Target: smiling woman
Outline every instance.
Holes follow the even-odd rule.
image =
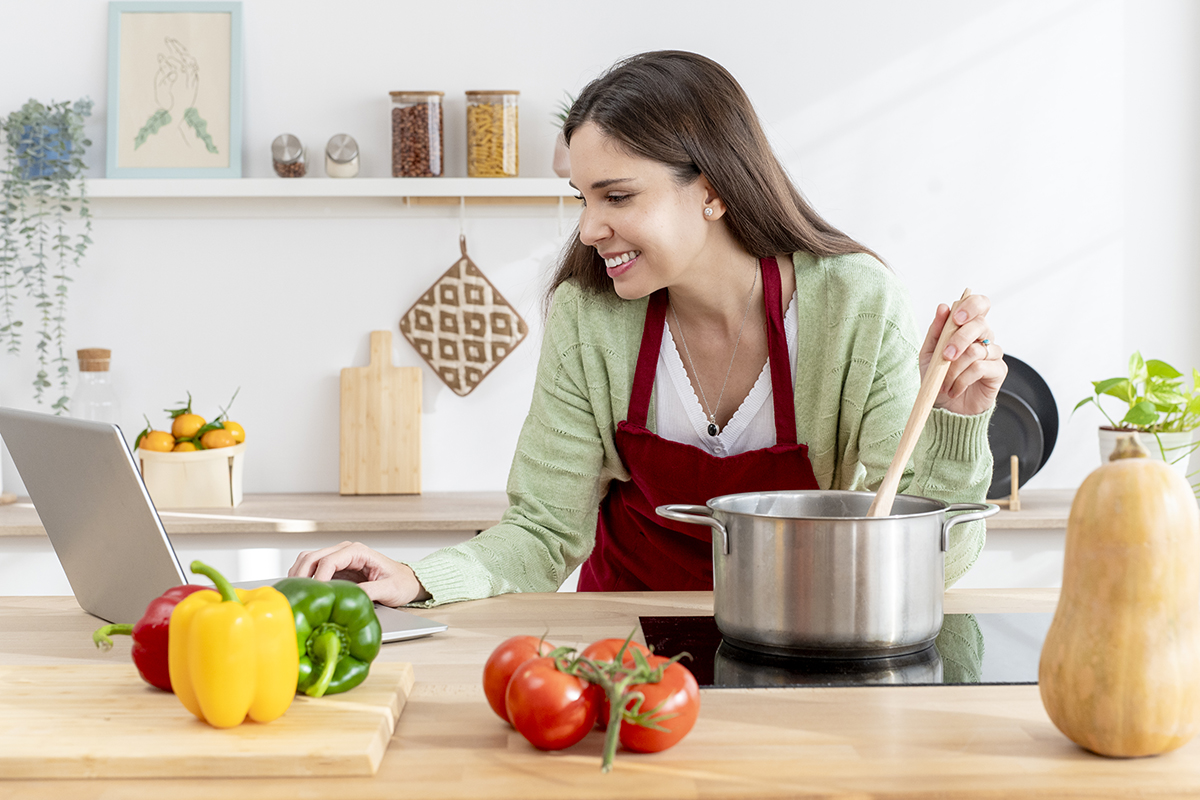
[[[629,58],[587,86],[572,107],[562,130],[570,148],[571,181],[585,204],[577,230],[552,281],[537,383],[509,477],[510,506],[501,523],[466,543],[434,553],[411,566],[394,562],[361,545],[347,543],[300,555],[291,575],[357,577],[371,597],[382,602],[436,604],[519,591],[553,591],[581,563],[580,590],[712,590],[712,545],[705,528],[667,521],[655,513],[660,504],[700,504],[718,495],[768,490],[873,489],[882,480],[950,311],[939,306],[923,341],[913,324],[904,289],[874,253],[831,226],[806,204],[772,153],[748,97],[726,69],[699,54],[662,50]],[[993,471],[986,427],[1005,371],[983,296],[971,295],[956,308],[955,331],[943,353],[951,366],[899,491],[951,502],[982,501]],[[984,545],[981,523],[953,529],[944,574],[950,584],[969,568]]]
[[[665,52],[639,55],[614,67],[605,77],[591,84],[573,105],[562,129],[571,152],[573,182],[582,163],[594,165],[582,151],[592,144],[589,128],[605,140],[610,150],[656,165],[673,177],[677,186],[711,190],[712,183],[721,187],[719,208],[705,209],[703,221],[713,221],[723,214],[727,231],[750,254],[761,257],[802,250],[821,256],[872,252],[823,220],[801,197],[771,150],[750,101],[727,70],[710,60],[686,52]],[[574,280],[589,291],[605,291],[611,288],[596,266],[598,252],[581,238],[573,241],[551,285],[551,291],[565,280]],[[624,179],[610,176],[587,188],[597,192]]]

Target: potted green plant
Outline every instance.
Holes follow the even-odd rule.
[[[558,129],[552,167],[553,171],[560,177],[570,177],[569,153],[562,130],[575,99],[570,93],[564,93],[565,97],[558,102],[552,115],[557,122]]]
[[[1128,375],[1093,382],[1093,394],[1079,401],[1074,410],[1093,403],[1100,410],[1109,424],[1099,428],[1101,462],[1107,461],[1121,433],[1136,432],[1151,456],[1173,465],[1186,477],[1189,457],[1196,448],[1195,432],[1200,426],[1200,370],[1193,369],[1191,388],[1184,387],[1184,374],[1166,362],[1154,359],[1146,360],[1135,350],[1129,361]],[[1108,413],[1100,402],[1102,397],[1115,398],[1124,414],[1118,420]]]
[[[33,383],[35,401],[42,403],[47,390],[57,383],[60,395],[51,407],[59,414],[67,410],[70,367],[65,344],[67,307],[70,268],[79,266],[90,243],[91,220],[83,175],[85,149],[92,144],[84,135],[84,120],[91,114],[92,100],[44,104],[31,99],[19,109],[0,119],[0,132],[4,141],[4,159],[0,182],[0,345],[13,355],[19,354],[23,343],[23,298],[30,299],[37,322],[36,347],[39,371]]]

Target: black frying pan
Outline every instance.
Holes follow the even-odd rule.
[[[988,498],[1004,497],[1011,494],[1011,457],[1015,455],[1018,461],[1018,486],[1022,486],[1039,470],[1044,449],[1042,429],[1037,415],[1027,403],[1018,396],[1001,387],[989,425],[988,436],[994,463],[992,481],[987,493]]]
[[[1025,362],[1006,354],[1004,358],[1009,371],[1001,390],[989,428],[989,442],[994,462],[992,482],[986,495],[991,498],[1007,496],[1011,491],[1011,455],[1017,455],[1019,468],[1018,486],[1022,486],[1036,474],[1047,461],[1055,445],[1058,433],[1058,413],[1056,403],[1049,387],[1039,374]]]
[[[1041,426],[1043,443],[1041,456],[1037,470],[1045,465],[1056,443],[1059,426],[1058,410],[1054,397],[1048,385],[1038,372],[1024,362],[1006,353],[1003,357],[1009,371],[1002,388],[1025,401],[1036,415]]]

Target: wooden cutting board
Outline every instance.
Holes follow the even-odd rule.
[[[267,724],[248,723],[220,731],[193,717],[175,696],[144,684],[132,664],[42,665],[0,666],[0,776],[7,778],[218,777],[374,775],[415,680],[411,663],[376,663],[364,683],[349,692],[318,699],[298,696],[285,715]]]
[[[340,495],[417,494],[421,493],[420,462],[421,370],[417,367],[395,367],[391,362],[391,333],[387,330],[370,332],[370,364],[365,367],[348,367],[341,370],[340,427]]]

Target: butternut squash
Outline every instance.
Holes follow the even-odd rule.
[[[1059,602],[1041,653],[1039,668],[1039,691],[1048,716],[1067,737],[1088,750],[1105,756],[1126,757],[1153,755],[1179,748],[1196,735],[1200,716],[1200,511],[1188,482],[1168,466],[1130,452],[1129,447],[1142,448],[1133,436],[1109,460],[1086,478],[1073,500],[1067,525],[1063,582]]]

